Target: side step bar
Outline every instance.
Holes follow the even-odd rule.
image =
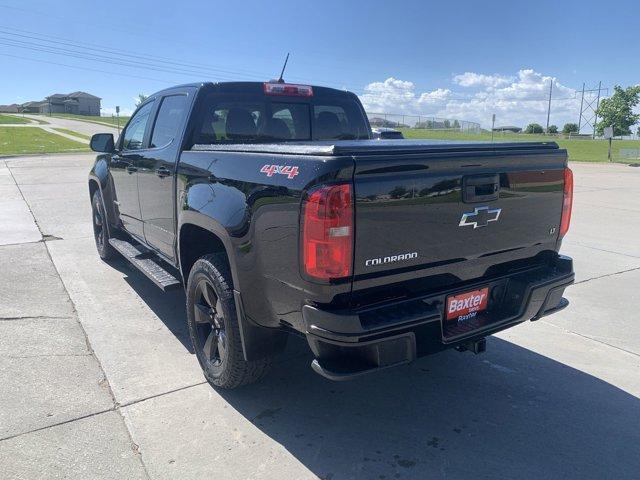
[[[134,244],[125,240],[114,238],[110,238],[109,243],[134,266],[150,279],[157,286],[164,291],[180,288],[181,284],[178,278],[162,267],[156,254],[151,250],[140,244]]]

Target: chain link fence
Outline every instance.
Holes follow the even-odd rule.
[[[640,163],[640,141],[637,148],[617,147],[614,142],[612,146],[611,155],[611,161],[615,162],[628,163]]]
[[[481,133],[481,128],[479,123],[455,119],[448,119],[425,115],[411,115],[367,112],[367,116],[372,127],[383,127],[405,129],[419,129],[468,133],[473,133],[477,134]]]

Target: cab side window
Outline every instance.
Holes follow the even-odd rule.
[[[144,135],[153,106],[154,102],[150,102],[139,109],[130,121],[124,133],[122,147],[125,150],[139,150],[143,148]]]
[[[169,145],[178,135],[186,115],[187,105],[187,95],[174,95],[163,98],[154,126],[151,139],[150,148],[160,148]]]

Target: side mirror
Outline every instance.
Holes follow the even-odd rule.
[[[100,133],[92,135],[90,142],[90,147],[92,151],[103,153],[111,153],[115,151],[115,144],[113,134],[107,133]]]

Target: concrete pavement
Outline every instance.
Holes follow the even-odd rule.
[[[11,124],[1,125],[4,127],[27,128],[37,127],[49,132],[81,143],[88,144],[89,142],[87,139],[58,131],[53,128],[62,128],[86,135],[91,136],[97,133],[112,133],[117,140],[119,133],[117,128],[90,122],[77,120],[39,115],[18,115],[21,117],[29,119],[33,123],[25,124]],[[36,119],[48,122],[47,124],[39,124]],[[121,129],[124,125],[123,122]]]
[[[188,341],[182,292],[164,294],[120,259],[109,265],[99,260],[92,240],[86,176],[92,155],[15,158],[0,164],[0,279],[0,467],[5,478],[165,478],[280,479],[505,478],[634,478],[640,469],[640,330],[633,307],[640,284],[640,209],[632,203],[640,188],[640,169],[616,165],[572,164],[577,181],[572,228],[562,250],[574,257],[578,284],[566,291],[572,305],[560,314],[510,329],[488,340],[488,352],[479,356],[447,352],[420,360],[411,365],[349,383],[330,383],[309,369],[310,356],[305,343],[293,338],[271,374],[261,383],[234,392],[218,392],[205,383]]]

